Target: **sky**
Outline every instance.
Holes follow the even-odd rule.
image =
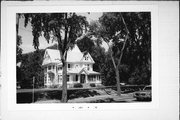
[[[22,17],[19,22],[19,34],[22,38],[22,43],[20,47],[23,49],[23,53],[26,53],[31,52],[35,50],[33,46],[33,42],[32,29],[30,24],[29,23],[25,29],[24,24],[24,20]],[[100,19],[98,18],[101,17],[102,13],[89,13],[91,14],[85,13],[76,13],[84,16],[86,16],[88,22],[95,20],[96,20]],[[48,44],[44,37],[40,37],[39,40],[40,44],[39,49],[45,49],[45,48],[54,44],[56,43],[54,41],[53,43],[51,42]],[[105,43],[101,44],[106,47],[105,48],[107,47]]]

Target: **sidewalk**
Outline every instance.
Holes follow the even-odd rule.
[[[130,101],[134,99],[132,96],[132,94],[122,94],[121,96],[113,95],[101,95],[90,97],[82,98],[84,97],[80,98],[77,98],[69,100],[68,101],[67,103],[105,103],[120,102],[126,102]],[[52,100],[41,100],[34,103],[39,103],[37,104],[42,103],[42,104],[45,103],[61,103],[61,101],[59,100],[55,100],[56,99]]]
[[[97,89],[89,90],[89,92],[87,92],[88,97],[85,97],[82,95],[81,96],[71,99],[68,100],[68,103],[109,103],[116,102],[114,103],[119,102],[129,102],[135,100],[135,98],[133,98],[133,93],[129,93],[123,94],[122,92],[121,96],[119,96],[117,95],[117,91],[113,90],[108,88],[109,89]],[[34,102],[37,103],[61,103],[61,101],[57,99],[41,99],[41,100]],[[89,93],[94,93],[92,94],[91,94]],[[85,93],[81,93],[83,94]],[[97,94],[93,94],[95,93]],[[78,94],[76,95],[78,96]]]
[[[106,102],[118,102],[125,101],[129,99],[134,99],[132,95],[130,94],[122,94],[121,96],[115,95],[103,95],[90,97],[84,98],[78,98],[70,100],[68,100],[68,103],[90,103],[103,102],[101,103]]]

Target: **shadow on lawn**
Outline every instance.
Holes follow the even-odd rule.
[[[17,103],[31,103],[42,100],[51,100],[55,99],[57,100],[61,100],[62,92],[63,91],[56,90],[58,91],[54,90],[56,91],[52,91],[36,92],[34,95],[34,101],[33,99],[33,95],[30,91],[30,93],[17,93]],[[82,98],[80,97],[86,98],[84,97],[89,97],[97,95],[101,95],[99,93],[93,90],[68,90],[68,100],[76,98]]]

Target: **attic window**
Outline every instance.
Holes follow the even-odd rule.
[[[85,60],[88,60],[88,56],[85,56]]]

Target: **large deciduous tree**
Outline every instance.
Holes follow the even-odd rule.
[[[54,40],[58,42],[58,50],[60,51],[60,55],[63,68],[63,73],[62,97],[61,102],[67,102],[67,65],[66,61],[67,55],[67,51],[71,48],[72,48],[76,40],[83,38],[85,36],[84,33],[86,31],[86,27],[88,24],[85,17],[83,16],[78,15],[75,13],[33,13],[31,14],[27,13],[29,14],[24,14],[25,18],[25,26],[27,25],[29,21],[30,21],[32,28],[33,40],[33,44],[35,49],[38,49],[39,45],[39,38],[40,36],[44,36],[48,43],[49,43],[50,40],[54,41]]]
[[[97,29],[97,36],[101,38],[108,44],[109,48],[110,57],[112,61],[114,70],[116,75],[117,92],[119,96],[120,94],[121,96],[120,79],[120,74],[119,70],[121,66],[122,63],[126,63],[130,65],[130,66],[135,65],[137,69],[137,64],[148,64],[150,70],[151,52],[151,21],[150,14],[149,12],[143,13],[128,12],[124,13],[118,13],[116,12],[112,13],[108,12],[110,13],[103,13],[102,17],[99,19],[100,25],[99,29]]]
[[[116,76],[117,94],[120,95],[121,95],[120,81],[119,66],[120,66],[123,54],[127,39],[129,38],[129,31],[127,27],[126,23],[121,13],[104,13],[102,17],[101,17],[99,21],[100,21],[101,25],[100,32],[100,36],[107,44],[109,48],[110,55],[113,65]],[[109,44],[111,41],[111,45]],[[116,59],[117,58],[119,59]]]

